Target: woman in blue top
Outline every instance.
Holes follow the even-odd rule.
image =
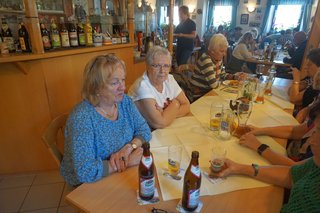
[[[75,186],[85,182],[94,182],[114,172],[123,172],[128,167],[139,164],[142,152],[141,146],[143,142],[151,140],[151,132],[145,120],[140,114],[132,101],[128,96],[124,94],[125,88],[125,67],[124,62],[111,54],[103,56],[99,56],[91,60],[86,66],[84,73],[84,82],[82,92],[84,100],[73,108],[68,119],[65,131],[65,142],[64,155],[61,167],[61,174],[70,185]]]

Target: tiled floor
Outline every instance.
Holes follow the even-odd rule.
[[[17,212],[40,213],[70,213],[74,212],[72,208],[65,203],[64,198],[71,190],[65,183],[63,179],[60,175],[58,171],[51,171],[47,172],[34,174],[12,175],[0,176],[0,213],[13,213]]]

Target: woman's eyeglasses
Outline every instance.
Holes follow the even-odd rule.
[[[155,69],[160,70],[160,68],[168,70],[166,69],[170,69],[171,65],[169,64],[162,64],[164,65],[158,64],[152,64],[151,66]]]

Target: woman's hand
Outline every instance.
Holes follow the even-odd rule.
[[[119,172],[121,172],[125,171],[125,170],[128,165],[129,156],[132,150],[132,148],[130,144],[127,144],[121,148],[118,152],[113,153],[110,157],[110,164],[113,168]]]
[[[258,136],[256,135],[261,135],[262,133],[261,132],[261,128],[256,127],[252,125],[248,125],[248,126],[250,129],[249,135],[250,134],[252,134]]]
[[[300,76],[301,72],[296,68],[290,68],[292,69],[293,81],[294,82],[300,82],[301,78],[300,80]]]
[[[211,173],[210,175],[217,177],[226,177],[233,174],[239,174],[241,170],[241,164],[236,163],[232,161],[229,159],[225,159],[225,163],[224,167],[223,165],[224,169],[218,173]]]
[[[138,148],[132,152],[129,156],[128,165],[129,167],[134,166],[139,164],[142,156],[143,150],[140,146],[139,148]]]
[[[256,151],[261,144],[253,134],[248,133],[246,134],[241,137],[239,142],[240,144],[245,146],[255,151]]]

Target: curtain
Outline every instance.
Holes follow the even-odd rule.
[[[207,21],[206,28],[206,32],[212,24],[213,12],[213,7],[216,6],[232,6],[232,13],[231,28],[234,28],[236,24],[237,13],[237,9],[239,2],[239,0],[209,0],[208,9]]]
[[[304,7],[304,9],[301,22],[300,23],[300,30],[302,30],[306,32],[310,29],[307,28],[309,27],[309,23],[311,18],[310,15],[311,17],[312,4],[305,4]]]
[[[264,34],[262,33],[267,33],[268,29],[267,30],[267,25],[268,19],[270,15],[270,11],[272,3],[271,2],[273,1],[267,1],[266,9],[264,15],[264,16],[261,27],[261,31],[260,35]]]

